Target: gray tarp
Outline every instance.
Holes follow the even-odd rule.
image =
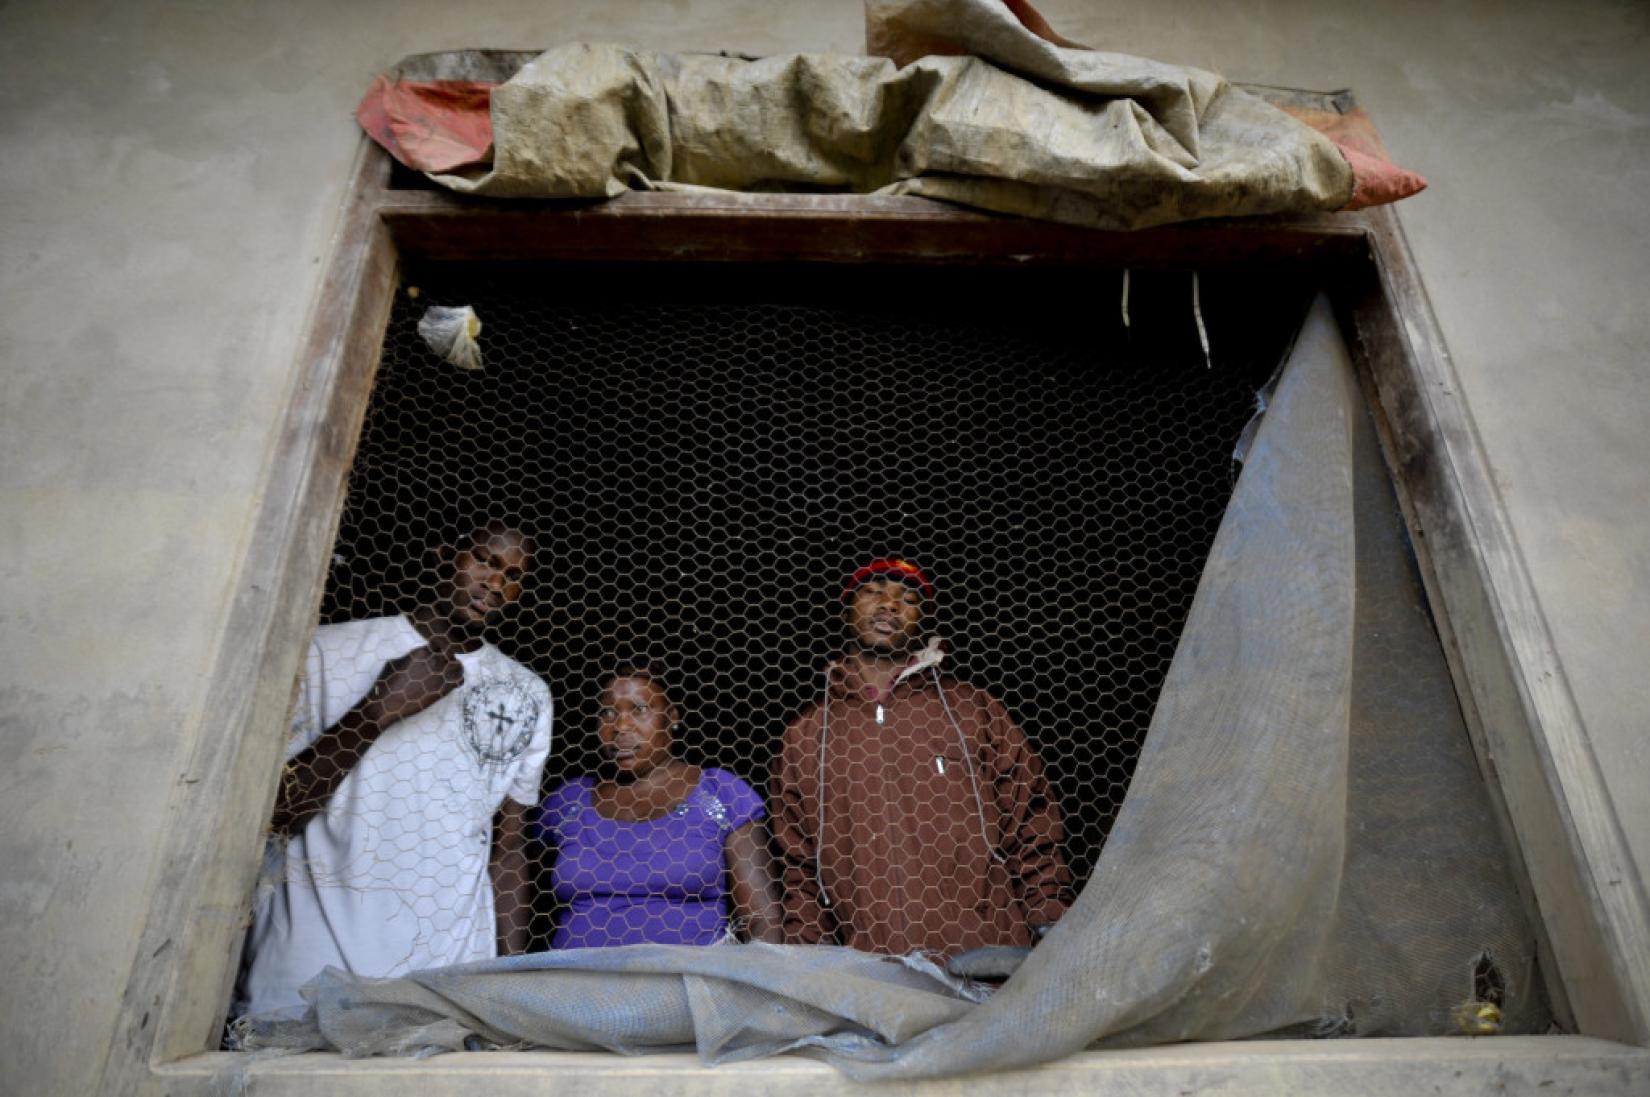
[[[990,210],[1110,229],[1130,229],[1198,218],[1338,209],[1352,197],[1353,177],[1347,162],[1327,138],[1213,73],[1120,54],[1057,46],[1030,32],[998,0],[878,0],[867,14],[899,36],[944,38],[973,56],[926,56],[900,69],[889,58],[803,53],[759,59],[640,51],[613,45],[575,44],[548,50],[492,92],[493,162],[488,170],[431,177],[458,192],[499,197],[608,198],[629,189],[701,186],[741,190],[816,189],[923,195]]]
[[[1093,874],[1070,912],[1000,991],[976,1005],[938,971],[841,949],[743,945],[586,950],[522,957],[380,981],[329,973],[313,985],[316,1009],[292,1026],[246,1025],[247,1046],[334,1047],[359,1055],[457,1047],[472,1034],[494,1043],[633,1052],[695,1045],[711,1061],[801,1047],[861,1078],[919,1077],[1033,1065],[1083,1048],[1272,1034],[1407,1035],[1457,1031],[1456,1009],[1499,982],[1506,1031],[1538,1031],[1546,1024],[1531,938],[1405,544],[1368,419],[1326,302],[1313,309],[1258,431],[1209,559],[1129,791]]]

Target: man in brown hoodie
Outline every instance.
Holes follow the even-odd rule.
[[[842,592],[849,643],[844,656],[825,670],[821,697],[786,727],[772,789],[775,838],[782,857],[785,941],[797,943],[839,943],[878,953],[902,954],[918,950],[943,958],[986,945],[1030,945],[1040,929],[1057,921],[1071,899],[1070,876],[1063,860],[1060,810],[1036,753],[1001,703],[986,691],[941,675],[938,638],[921,647],[923,618],[934,594],[930,578],[910,561],[881,558],[855,571]]]

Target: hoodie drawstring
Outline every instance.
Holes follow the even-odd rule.
[[[939,678],[937,667],[931,667],[930,672],[947,718],[956,733],[968,772],[974,797],[981,836],[989,855],[1000,864],[1006,864],[1007,858],[991,843],[983,809],[983,801],[971,751],[968,746],[966,737],[950,707]]]
[[[815,876],[822,907],[828,910],[831,906],[830,897],[823,880],[821,854],[824,847],[826,811],[826,761],[830,688],[832,667],[827,665],[824,672],[824,685],[820,740],[818,784],[817,794],[818,804],[818,815],[815,845]]]

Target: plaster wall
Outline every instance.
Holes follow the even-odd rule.
[[[86,1093],[100,1074],[167,828],[193,825],[170,814],[195,737],[220,734],[197,720],[256,501],[358,136],[350,113],[369,73],[410,52],[478,45],[535,46],[586,38],[678,49],[857,50],[859,4],[757,0],[433,3],[125,3],[0,4],[0,560],[0,915],[0,1058],[14,1093]],[[1650,11],[1634,3],[1355,3],[1048,0],[1042,7],[1058,29],[1089,44],[1212,68],[1240,81],[1357,90],[1398,158],[1434,182],[1402,212],[1638,868],[1650,880],[1650,766],[1640,745],[1650,704],[1650,506],[1646,506],[1650,403],[1650,218],[1640,209],[1650,170]]]

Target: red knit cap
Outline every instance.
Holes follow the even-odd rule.
[[[868,580],[880,578],[891,578],[899,581],[919,585],[926,600],[934,599],[934,586],[927,574],[917,565],[903,558],[891,557],[875,559],[858,568],[845,582],[841,596],[842,601],[847,602],[857,588]]]

